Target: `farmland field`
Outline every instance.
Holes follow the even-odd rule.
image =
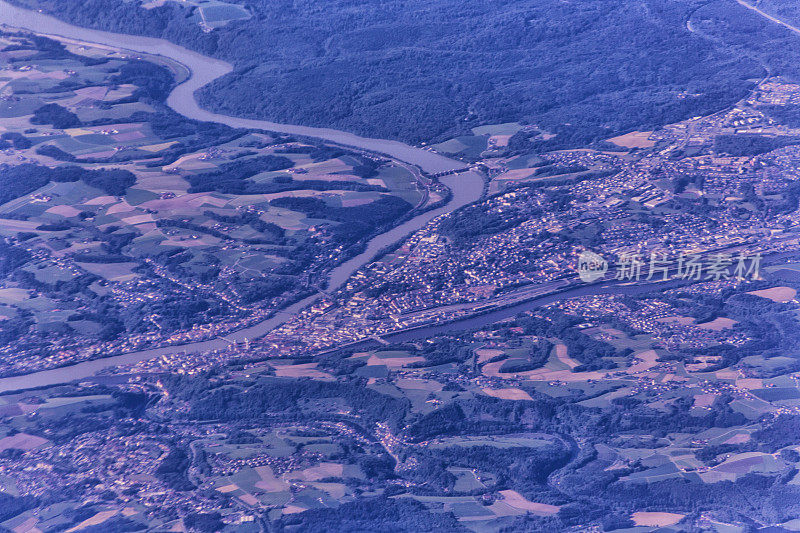
[[[53,366],[59,351],[69,350],[71,363],[88,358],[101,343],[105,352],[124,351],[160,343],[208,338],[259,320],[310,290],[326,270],[352,255],[366,237],[392,223],[422,201],[424,194],[411,172],[387,159],[366,156],[310,140],[194,122],[177,117],[163,105],[163,98],[182,68],[160,58],[154,63],[133,59],[109,49],[83,47],[46,40],[33,40],[25,34],[1,33],[0,45],[17,49],[11,54],[0,54],[0,91],[4,108],[3,138],[0,164],[9,181],[0,192],[0,234],[21,253],[33,254],[15,270],[21,275],[0,288],[5,320],[0,325],[28,344],[17,365],[0,364],[0,374]],[[215,4],[199,8],[218,22],[243,11],[238,6]],[[44,349],[46,336],[71,341],[62,348]],[[360,216],[381,205],[375,216]],[[309,368],[308,376],[325,375]]]

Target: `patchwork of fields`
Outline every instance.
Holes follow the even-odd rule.
[[[354,253],[362,240],[405,215],[414,207],[442,198],[428,193],[409,170],[390,161],[303,139],[188,121],[172,113],[161,103],[174,79],[184,75],[180,67],[157,58],[154,64],[113,50],[58,42],[23,34],[5,33],[0,36],[0,181],[0,235],[20,260],[4,270],[0,288],[0,329],[5,351],[16,356],[0,363],[1,373],[24,372],[66,364],[114,352],[209,338],[260,320],[289,302],[316,290],[326,271]]]

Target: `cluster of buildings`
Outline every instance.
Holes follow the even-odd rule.
[[[547,286],[555,281],[573,279],[579,250],[590,249],[610,258],[625,253],[640,253],[646,259],[652,251],[675,258],[681,254],[706,253],[738,254],[791,249],[798,239],[784,230],[797,224],[796,209],[784,209],[781,193],[792,181],[800,160],[800,150],[792,145],[764,155],[733,157],[713,152],[715,136],[737,131],[729,123],[744,112],[742,105],[727,113],[692,119],[652,133],[653,148],[624,155],[580,150],[546,154],[547,163],[573,169],[578,166],[604,170],[590,178],[563,185],[510,188],[479,203],[480,216],[522,220],[462,243],[446,232],[446,219],[437,219],[409,238],[400,250],[363,269],[341,290],[266,337],[262,346],[274,354],[310,351],[427,324],[443,322],[485,309],[524,287]],[[702,344],[712,332],[696,328],[692,334],[673,333],[672,343]],[[635,325],[649,331],[670,329],[654,314],[641,313]],[[787,94],[781,83],[763,94]],[[696,156],[686,156],[687,147],[698,147]],[[490,167],[503,169],[502,162],[492,161]],[[787,93],[799,98],[796,86]],[[729,334],[732,343],[745,341]]]

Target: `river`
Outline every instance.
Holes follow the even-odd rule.
[[[672,289],[687,284],[683,280],[664,282],[651,282],[632,284],[622,284],[609,279],[609,281],[590,284],[582,284],[524,300],[510,305],[487,311],[478,315],[468,316],[444,323],[428,325],[402,331],[380,335],[383,340],[393,343],[411,342],[441,335],[456,334],[482,327],[486,325],[495,323],[564,299],[590,295],[613,294],[635,295],[660,290]],[[382,346],[376,340],[367,339],[347,346],[357,351],[378,348]]]
[[[340,130],[283,124],[216,114],[200,108],[194,97],[194,92],[201,87],[232,71],[232,66],[224,61],[208,57],[162,39],[107,32],[75,26],[41,13],[17,7],[0,0],[0,24],[26,29],[41,34],[57,36],[84,42],[103,45],[135,52],[165,57],[183,65],[191,72],[191,76],[173,90],[166,103],[177,112],[192,119],[221,123],[234,127],[264,129],[289,134],[310,136],[389,155],[398,159],[418,166],[430,174],[464,167],[464,163],[396,141],[362,137]]]
[[[13,6],[0,0],[0,23],[41,34],[62,37],[90,44],[98,44],[130,51],[161,56],[185,66],[190,73],[189,77],[172,91],[166,103],[178,113],[193,119],[222,123],[234,127],[253,128],[314,137],[345,145],[390,155],[399,160],[416,165],[428,172],[433,173],[464,167],[464,163],[396,141],[367,138],[338,130],[281,124],[265,121],[240,118],[212,113],[199,107],[193,93],[206,84],[230,72],[232,68],[228,63],[208,57],[161,39],[112,33],[74,26],[47,15]],[[129,364],[179,352],[199,352],[226,348],[231,340],[239,342],[261,336],[285,322],[321,296],[315,294],[289,306],[271,318],[221,338],[183,345],[144,350],[80,363],[75,365],[19,376],[0,379],[0,392],[58,384],[88,377],[107,367]],[[472,171],[439,179],[453,191],[452,199],[444,206],[418,215],[402,224],[370,240],[363,252],[330,271],[328,286],[330,290],[340,288],[355,271],[375,257],[380,250],[397,242],[410,233],[419,229],[435,217],[478,200],[483,192],[483,177]]]

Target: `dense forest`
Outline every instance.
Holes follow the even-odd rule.
[[[752,134],[754,135],[718,135],[714,141],[714,149],[718,152],[726,153],[735,156],[752,156],[768,152],[789,145],[800,143],[800,139],[792,137],[774,137]]]
[[[202,104],[216,111],[292,123],[334,127],[368,135],[417,141],[441,138],[480,124],[526,119],[558,134],[551,144],[558,146],[583,143],[633,129],[644,129],[722,108],[744,95],[767,61],[774,73],[793,74],[797,67],[785,59],[800,45],[773,28],[786,53],[774,54],[735,25],[752,23],[744,16],[722,22],[713,39],[687,30],[686,21],[704,2],[693,0],[647,0],[635,3],[594,0],[566,3],[555,0],[502,2],[441,0],[434,2],[420,0],[360,3],[355,10],[351,1],[289,3],[254,0],[243,3],[253,17],[204,34],[189,18],[193,8],[171,2],[149,10],[121,0],[17,0],[38,7],[74,23],[116,31],[164,37],[187,47],[231,61],[236,70],[200,92]],[[737,4],[723,0],[724,9]]]
[[[210,172],[193,174],[188,177],[191,186],[188,192],[204,192],[214,190],[230,194],[267,194],[297,190],[337,190],[378,191],[387,192],[385,187],[340,180],[315,180],[311,179],[296,181],[290,176],[280,176],[269,182],[256,183],[248,180],[259,173],[281,170],[290,168],[294,165],[291,160],[283,156],[265,155],[221,164],[217,170]]]
[[[321,199],[309,197],[280,197],[269,201],[270,205],[289,209],[303,213],[312,218],[328,219],[341,223],[333,229],[333,238],[339,242],[351,243],[365,237],[378,229],[395,221],[414,207],[408,202],[395,196],[383,195],[378,199],[365,205],[350,207],[333,207],[328,205]]]
[[[51,182],[73,182],[81,180],[88,185],[98,188],[110,195],[119,196],[124,195],[127,188],[135,183],[135,176],[127,170],[115,169],[108,169],[90,170],[75,166],[65,166],[53,168],[28,163],[14,166],[0,165],[0,204],[30,193]]]
[[[313,510],[299,514],[287,516],[274,525],[276,531],[280,532],[289,531],[297,533],[303,532],[336,531],[364,532],[371,531],[435,531],[462,532],[469,531],[458,523],[451,513],[429,513],[422,504],[413,500],[379,497],[357,501],[343,505],[335,509]]]

